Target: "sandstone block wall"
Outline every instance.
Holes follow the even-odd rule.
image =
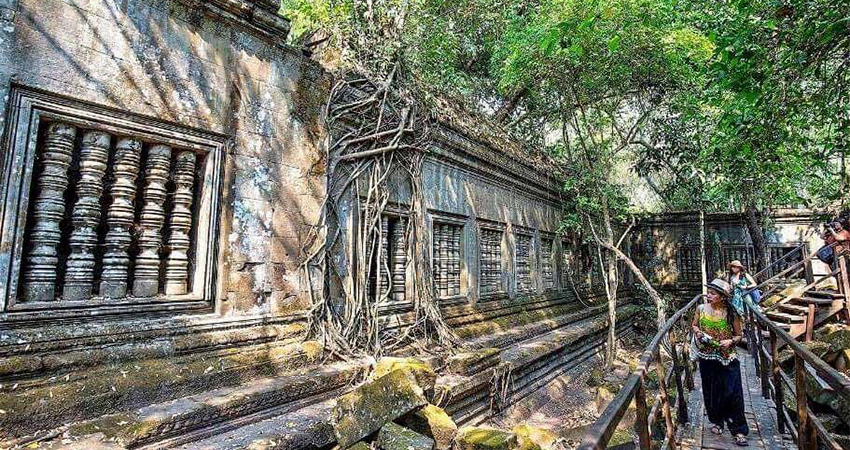
[[[675,213],[648,218],[636,227],[632,244],[633,254],[652,281],[667,290],[678,292],[698,290],[700,282],[699,263],[699,244],[700,234],[698,213]],[[741,214],[708,214],[705,219],[706,231],[707,274],[710,278],[725,270],[729,260],[739,259],[751,269],[755,268],[752,245]],[[824,245],[817,232],[819,222],[811,210],[778,210],[768,220],[768,225],[765,229],[770,261],[778,260],[785,253],[802,244],[806,244],[805,251],[806,256]],[[816,275],[830,272],[828,268],[818,260],[813,260],[813,270]]]
[[[129,121],[145,119],[189,133],[198,131],[224,143],[219,192],[209,192],[220,206],[218,217],[197,217],[215,224],[219,233],[213,237],[218,250],[208,310],[224,316],[263,317],[292,315],[304,310],[308,301],[297,275],[299,252],[307,228],[316,221],[324,192],[323,151],[326,137],[321,117],[329,86],[328,74],[284,44],[289,23],[275,15],[276,2],[263,0],[230,2],[91,0],[4,0],[0,2],[0,105],[6,134],[22,125],[9,122],[15,89],[37,90],[50,96],[103,107]],[[15,151],[8,143],[3,151],[8,165]],[[6,316],[20,315],[6,307]]]

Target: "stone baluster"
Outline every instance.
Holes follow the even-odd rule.
[[[108,133],[97,131],[87,131],[83,136],[79,159],[80,178],[76,186],[77,199],[72,212],[71,221],[73,228],[69,242],[71,250],[67,262],[62,299],[71,301],[89,299],[92,294],[95,264],[94,250],[98,243],[97,229],[101,215],[100,201],[102,194],[111,138]]]
[[[56,299],[55,293],[57,278],[58,255],[57,250],[61,237],[60,223],[64,216],[65,210],[64,193],[68,185],[68,170],[71,164],[74,144],[76,136],[76,127],[63,123],[52,123],[48,125],[43,149],[38,155],[43,169],[36,183],[36,196],[32,213],[32,219],[34,223],[28,243],[29,251],[24,262],[23,281],[23,301],[51,301]]]
[[[143,204],[139,222],[140,232],[138,239],[139,252],[135,262],[133,286],[133,296],[138,297],[152,297],[157,295],[159,290],[160,252],[162,241],[161,230],[165,220],[164,204],[166,199],[166,183],[168,179],[171,153],[171,148],[164,145],[154,145],[149,149],[145,167],[146,185],[143,192]]]
[[[392,301],[405,301],[406,263],[406,255],[405,234],[407,226],[407,218],[400,217],[393,228],[392,239],[392,244],[393,254],[391,270],[393,283],[392,292]]]
[[[385,215],[381,217],[381,246],[377,266],[377,275],[379,282],[379,289],[376,298],[381,299],[389,290],[390,279],[387,272],[387,268],[389,260],[388,255],[389,249],[390,231],[389,220],[388,216]]]
[[[128,274],[130,261],[129,251],[132,241],[131,231],[134,223],[134,202],[136,191],[136,181],[139,170],[141,149],[141,142],[130,138],[124,138],[119,140],[116,146],[113,167],[114,180],[110,192],[112,202],[107,212],[107,221],[108,231],[106,235],[104,245],[106,249],[103,260],[102,280],[100,286],[100,294],[106,298],[124,298],[127,293]]]
[[[461,227],[457,226],[452,226],[451,229],[452,233],[451,244],[452,281],[452,295],[460,295],[460,276],[461,272],[460,249],[460,237]]]
[[[173,197],[169,228],[170,233],[168,241],[169,253],[166,261],[165,278],[165,294],[170,295],[179,295],[186,294],[188,290],[189,264],[188,252],[190,245],[190,234],[192,223],[192,213],[193,191],[195,176],[196,154],[191,151],[180,151],[176,157],[173,178],[175,189]]]

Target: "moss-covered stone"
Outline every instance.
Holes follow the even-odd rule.
[[[375,442],[378,447],[383,450],[433,450],[435,442],[432,439],[395,423],[389,422],[382,427]]]
[[[399,423],[417,432],[433,438],[435,442],[435,448],[438,450],[449,450],[452,446],[458,430],[457,426],[448,414],[441,408],[434,405],[428,405],[418,411],[407,414],[398,420]]]
[[[419,385],[423,390],[427,399],[432,400],[436,383],[437,376],[433,369],[425,362],[416,358],[406,358],[386,357],[381,359],[377,362],[371,378],[378,378],[386,375],[395,370],[405,370],[410,372],[414,377]]]
[[[450,357],[448,361],[448,372],[466,376],[474,374],[481,370],[491,367],[499,363],[500,348],[485,348],[472,351],[459,353]]]
[[[608,443],[608,448],[615,448],[619,447],[633,444],[634,440],[632,435],[629,431],[622,429],[617,429],[613,434],[610,439]]]
[[[813,340],[812,341],[800,343],[818,357],[822,357],[830,351],[831,347],[828,343]],[[787,368],[793,366],[794,351],[787,347],[779,352],[779,364]]]
[[[517,437],[520,450],[550,450],[554,449],[559,437],[550,430],[545,428],[531,426],[526,424],[522,424],[514,427],[512,431]]]
[[[829,345],[829,349],[835,352],[839,352],[845,349],[850,349],[850,328],[846,327],[843,327],[825,335],[821,337],[820,341]]]
[[[350,450],[372,450],[372,446],[364,441],[361,441],[356,443],[350,447]]]
[[[455,441],[458,450],[512,450],[518,447],[517,435],[500,430],[480,427],[463,427],[459,431]]]
[[[367,382],[350,392],[338,398],[337,403],[333,410],[331,420],[338,443],[343,448],[347,448],[378,430],[386,423],[394,420],[403,415],[428,403],[412,371],[408,370],[393,370],[387,374]]]

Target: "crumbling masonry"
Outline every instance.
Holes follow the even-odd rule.
[[[299,269],[308,233],[319,217],[327,183],[323,156],[330,137],[322,118],[332,76],[285,43],[289,26],[273,0],[0,0],[0,110],[3,114],[0,255],[0,437],[6,444],[71,433],[77,439],[96,435],[114,445],[135,447],[240,448],[264,442],[271,448],[323,448],[337,439],[328,427],[331,405],[366,369],[366,361],[335,362],[324,358],[322,345],[306,334],[311,295]],[[441,370],[433,399],[459,423],[476,423],[590,356],[603,343],[606,328],[602,307],[583,307],[578,301],[602,296],[568,281],[566,239],[557,233],[561,200],[557,185],[507,139],[480,122],[440,118],[422,171],[434,276],[443,318],[463,341],[464,349],[449,361],[427,360]],[[406,290],[415,276],[403,248],[409,190],[399,185],[381,225],[389,274],[376,281],[377,288],[391,291],[382,313],[398,327],[409,321],[410,303]],[[624,290],[619,322],[626,328],[635,312]]]

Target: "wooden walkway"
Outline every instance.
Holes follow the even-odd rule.
[[[720,436],[714,435],[709,429],[711,425],[704,411],[700,377],[698,369],[694,374],[695,389],[688,394],[688,415],[690,420],[688,424],[680,426],[677,435],[677,443],[681,449],[704,449],[725,450],[746,448],[756,450],[798,450],[789,434],[780,435],[777,430],[776,411],[773,401],[764,399],[761,394],[761,385],[751,357],[744,348],[739,348],[738,353],[741,363],[741,371],[744,395],[745,413],[749,426],[750,432],[748,437],[749,447],[738,447],[727,430]]]

